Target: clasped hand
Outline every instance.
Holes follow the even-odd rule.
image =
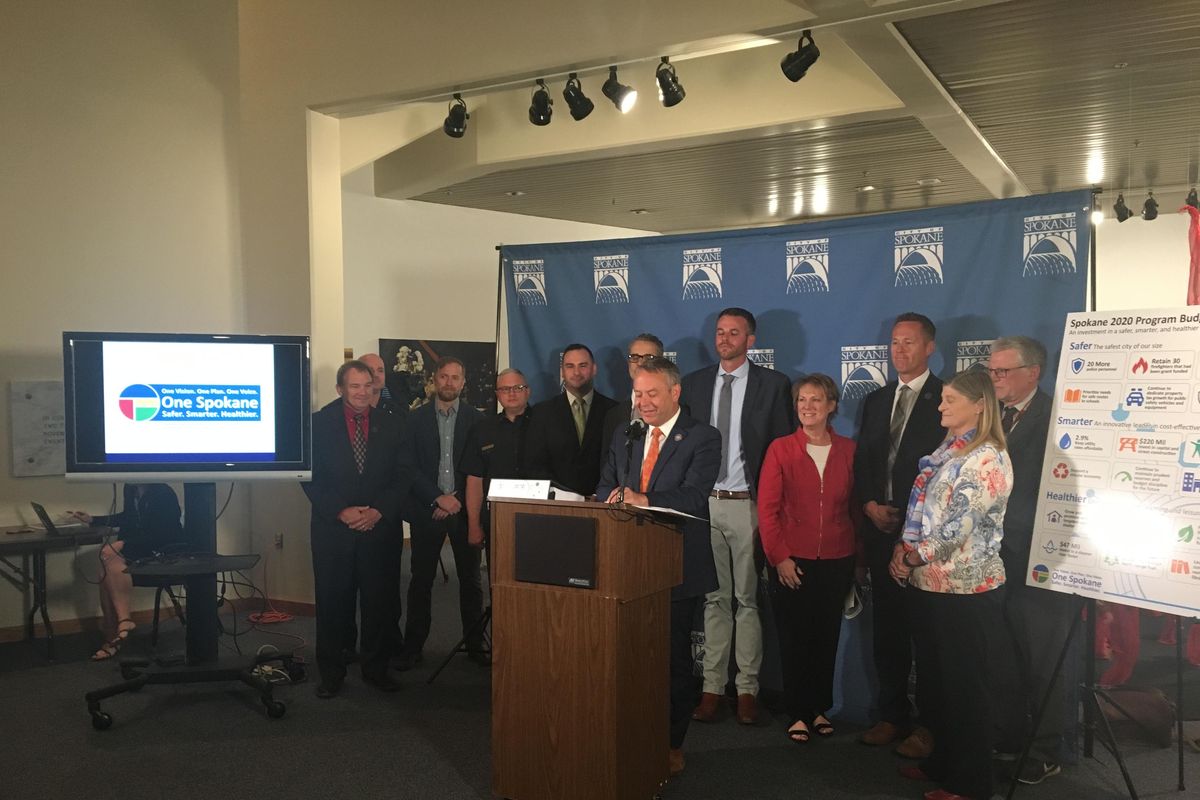
[[[623,502],[628,505],[641,506],[650,506],[647,495],[633,490],[629,488],[624,488]],[[617,487],[612,490],[605,502],[611,504],[621,502],[621,497],[622,487]]]
[[[372,530],[382,518],[381,512],[368,506],[353,506],[342,509],[337,518],[349,528],[356,531],[363,532]]]
[[[890,560],[888,568],[889,574],[897,583],[903,585],[907,583],[910,578],[913,568],[904,562],[906,551],[902,544],[897,543],[894,547],[892,556]]]

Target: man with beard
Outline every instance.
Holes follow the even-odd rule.
[[[442,546],[448,535],[452,546],[459,585],[460,614],[464,633],[471,629],[482,613],[482,593],[479,550],[468,544],[466,520],[462,502],[465,497],[465,478],[460,469],[470,429],[483,415],[459,399],[466,379],[463,361],[448,355],[437,362],[434,375],[435,399],[410,415],[402,441],[402,457],[410,467],[412,486],[407,498],[405,518],[411,525],[411,576],[407,598],[408,610],[403,647],[396,666],[403,671],[422,661],[422,649],[431,627],[431,591]],[[481,632],[477,632],[474,639],[466,642],[470,659],[480,662],[489,662],[481,638]]]
[[[687,414],[718,429],[722,440],[722,464],[708,503],[711,522],[711,545],[720,586],[706,596],[704,606],[704,689],[693,719],[705,722],[715,722],[727,685],[730,653],[735,650],[737,703],[736,718],[742,724],[753,724],[758,716],[759,671],[762,660],[762,635],[758,603],[759,567],[756,556],[757,518],[757,482],[766,451],[773,439],[795,432],[796,419],[787,376],[749,362],[748,352],[755,344],[756,319],[750,311],[732,306],[718,314],[714,343],[720,363],[691,373],[682,380],[682,403]]]
[[[584,344],[575,343],[567,346],[562,354],[561,371],[564,393],[535,405],[528,434],[529,476],[533,478],[550,479],[556,484],[586,497],[594,493],[600,474],[601,457],[605,447],[601,437],[606,414],[618,403],[594,390],[596,367],[591,350]]]

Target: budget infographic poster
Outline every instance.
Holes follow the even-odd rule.
[[[1027,580],[1028,585],[1187,616],[1200,616],[1200,306],[1164,310],[1073,313],[1067,319]]]

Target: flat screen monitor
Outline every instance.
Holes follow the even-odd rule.
[[[309,339],[303,336],[65,332],[63,337],[67,478],[76,480],[125,481],[202,481],[260,479],[306,480],[311,478],[310,386]]]

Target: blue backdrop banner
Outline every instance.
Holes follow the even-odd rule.
[[[501,252],[506,290],[511,364],[527,372],[536,402],[559,391],[558,359],[563,346],[576,340],[592,347],[600,368],[596,388],[615,398],[627,396],[630,386],[622,357],[631,338],[644,330],[658,335],[684,374],[717,361],[712,342],[717,313],[727,306],[741,306],[755,313],[759,325],[752,359],[794,377],[821,371],[840,381],[844,396],[836,427],[851,435],[860,399],[892,377],[888,355],[891,321],[898,313],[918,310],[938,325],[938,349],[930,368],[943,377],[987,358],[989,342],[1000,335],[1034,335],[1056,356],[1067,312],[1083,310],[1089,247],[1089,191],[1072,192],[779,227],[643,238],[503,247]],[[1053,381],[1053,365],[1044,374]]]

